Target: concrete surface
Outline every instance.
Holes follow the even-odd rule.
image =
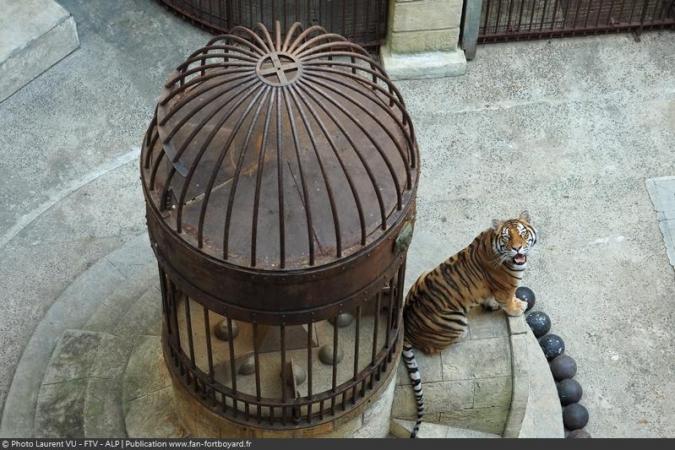
[[[629,34],[482,46],[463,78],[399,82],[416,126],[423,159],[417,223],[408,272],[408,282],[466,244],[495,217],[509,217],[528,207],[540,232],[540,242],[524,279],[538,295],[538,307],[551,315],[554,332],[566,339],[567,353],[577,359],[584,398],[591,417],[587,430],[596,437],[675,437],[674,314],[675,281],[644,180],[675,175],[675,40],[670,32],[645,33],[637,44]],[[77,22],[82,47],[0,104],[0,152],[3,156],[0,181],[0,280],[3,310],[0,320],[0,398],[4,399],[23,348],[53,302],[88,267],[143,231],[144,221],[136,161],[109,165],[139,143],[160,86],[169,70],[207,39],[206,35],[163,10],[153,2],[124,0],[119,2],[63,0]],[[134,272],[128,267],[119,276]]]
[[[656,212],[670,264],[675,268],[675,176],[666,177],[652,178],[646,181],[646,185]]]
[[[2,156],[0,184],[0,279],[3,313],[0,317],[0,410],[3,405],[18,359],[32,332],[51,304],[79,273],[144,229],[143,207],[136,158],[129,148],[139,146],[165,75],[208,38],[205,33],[179,20],[156,3],[143,0],[102,1],[64,0],[62,4],[77,21],[81,47],[0,104],[0,152]]]
[[[675,357],[675,302],[675,278],[664,248],[656,216],[645,187],[645,178],[675,175],[675,40],[672,32],[645,33],[637,44],[630,34],[481,46],[465,77],[440,80],[398,82],[415,123],[422,155],[422,175],[418,198],[418,220],[410,252],[423,256],[408,266],[408,281],[464,246],[494,218],[511,217],[528,207],[541,236],[523,281],[538,295],[538,308],[550,315],[554,332],[566,340],[566,353],[575,358],[579,366],[577,378],[585,390],[582,402],[591,413],[587,430],[595,437],[675,437]]]
[[[1,102],[77,48],[79,44],[75,22],[69,13],[54,0],[0,0],[0,58],[0,71],[3,75],[0,81],[0,102]]]

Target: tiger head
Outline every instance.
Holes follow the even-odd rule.
[[[518,218],[504,221],[493,220],[494,241],[494,249],[501,262],[506,263],[511,266],[518,269],[524,269],[527,263],[527,258],[529,253],[537,242],[537,231],[533,226],[528,211],[523,211]]]

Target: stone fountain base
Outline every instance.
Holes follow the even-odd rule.
[[[201,412],[187,416],[177,413],[182,400],[180,391],[174,391],[161,349],[161,295],[158,287],[157,268],[146,236],[140,235],[87,269],[59,296],[36,329],[24,351],[8,393],[0,430],[1,437],[23,436],[59,438],[110,437],[182,437],[192,435],[232,437],[268,435],[251,430],[222,428],[214,430]],[[468,338],[434,358],[418,357],[424,379],[428,413],[419,437],[475,437],[479,432],[494,437],[563,437],[560,407],[551,375],[535,339],[521,318],[507,319],[500,313],[474,313]],[[316,435],[327,437],[385,437],[391,428],[392,434],[406,435],[405,426],[411,426],[412,393],[405,371],[400,368],[372,402],[349,417],[306,434],[296,431],[285,436]]]

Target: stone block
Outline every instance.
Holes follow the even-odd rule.
[[[41,387],[35,412],[35,425],[34,436],[40,438],[84,438],[83,410],[87,380],[83,379],[78,379],[54,384],[46,384]]]
[[[0,56],[0,71],[3,75],[0,85],[0,102],[5,99],[77,48],[79,44],[75,22],[68,12],[56,2],[52,0],[0,0]]]
[[[121,398],[121,380],[90,378],[87,385],[84,406],[84,411],[83,415],[84,421],[84,436],[93,438],[120,437],[127,435],[126,434]]]
[[[488,312],[484,311],[479,306],[470,311],[468,319],[471,340],[508,336],[509,332],[505,317],[506,316],[502,311]]]
[[[86,378],[89,374],[90,369],[96,357],[102,334],[78,330],[68,330],[63,336],[57,345],[47,367],[43,381],[43,384],[52,384],[66,381]]]
[[[511,404],[512,388],[512,377],[499,377],[495,378],[487,378],[474,381],[474,408],[479,408],[499,406],[507,406]]]
[[[423,1],[405,2],[395,2],[392,13],[391,22],[391,28],[392,32],[409,31],[436,30],[460,26],[462,6],[462,0],[421,0]]]
[[[459,381],[449,381],[429,383],[423,383],[423,387],[425,407],[425,413],[428,415],[469,408],[473,406],[474,387],[472,380],[463,380]],[[413,391],[411,386],[397,386],[396,388],[392,410],[393,417],[407,419],[411,419],[416,417],[416,403]]]
[[[453,380],[480,379],[501,376],[509,376],[511,372],[511,351],[508,337],[499,337],[479,340],[470,340],[452,345],[441,352],[443,371],[443,379],[448,381]]]
[[[166,387],[130,401],[127,405],[126,410],[125,422],[128,435],[133,438],[177,438],[184,437],[185,433],[180,425],[176,416],[173,404],[173,393],[171,387]]]
[[[525,320],[525,315],[520,316],[516,317],[511,316],[507,316],[508,325],[509,333],[513,335],[516,334],[524,334],[529,331],[529,327]]]
[[[527,409],[530,387],[530,375],[528,355],[532,350],[528,344],[529,336],[534,337],[531,332],[523,334],[515,334],[511,336],[512,366],[512,399],[510,409],[504,430],[504,437],[517,437],[522,427],[523,422]],[[543,356],[537,347],[536,351],[542,358]],[[545,371],[548,372],[548,366]]]
[[[391,32],[387,39],[387,46],[393,54],[429,53],[432,52],[450,52],[456,50],[459,36],[459,27],[438,30],[420,31]]]
[[[383,46],[380,51],[380,55],[384,68],[391,79],[396,80],[438,78],[456,76],[464,74],[466,70],[466,61],[463,51],[459,49],[448,51],[438,51],[422,53],[392,53],[392,49],[387,46]]]
[[[143,336],[139,338],[138,343],[132,352],[124,376],[124,398],[126,402],[149,394],[164,388],[170,385],[170,380],[169,376],[162,353],[160,338],[155,336]]]
[[[126,368],[131,349],[130,340],[111,335],[102,335],[95,358],[91,365],[89,376],[98,378],[109,379],[115,379],[122,376]]]
[[[428,382],[442,381],[442,368],[441,359],[438,355],[430,356],[425,354],[420,351],[416,351],[415,356],[421,374],[425,383]],[[402,361],[398,366],[396,385],[411,385],[410,379],[405,365]]]
[[[470,429],[480,431],[487,433],[502,434],[509,409],[508,405],[499,407],[477,408],[450,411],[441,413],[439,419],[440,423],[449,425],[454,427]]]

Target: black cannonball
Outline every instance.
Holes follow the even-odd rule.
[[[518,299],[528,302],[528,305],[526,311],[529,311],[535,304],[535,294],[530,288],[523,286],[517,288],[515,295]]]
[[[570,430],[575,430],[583,428],[588,422],[589,418],[589,414],[586,408],[582,405],[578,403],[573,403],[563,408],[563,422],[565,427]]]
[[[543,312],[537,311],[531,313],[526,317],[526,321],[529,326],[532,330],[533,334],[538,338],[543,336],[550,331],[551,327],[551,321],[547,314]]]
[[[572,379],[565,379],[555,384],[556,385],[560,402],[562,406],[566,406],[579,401],[583,394],[583,390],[580,384],[576,380]]]
[[[560,381],[565,379],[575,377],[577,370],[577,366],[575,360],[569,356],[563,354],[557,357],[550,362],[550,366],[551,372],[553,376],[556,381]]]
[[[591,436],[586,430],[582,429],[576,429],[578,430],[573,430],[568,433],[566,437],[566,438],[570,439],[581,438],[591,438]]]
[[[558,336],[554,334],[549,334],[544,336],[539,339],[539,343],[543,351],[546,358],[550,361],[558,356],[563,354],[565,349],[564,341]]]

